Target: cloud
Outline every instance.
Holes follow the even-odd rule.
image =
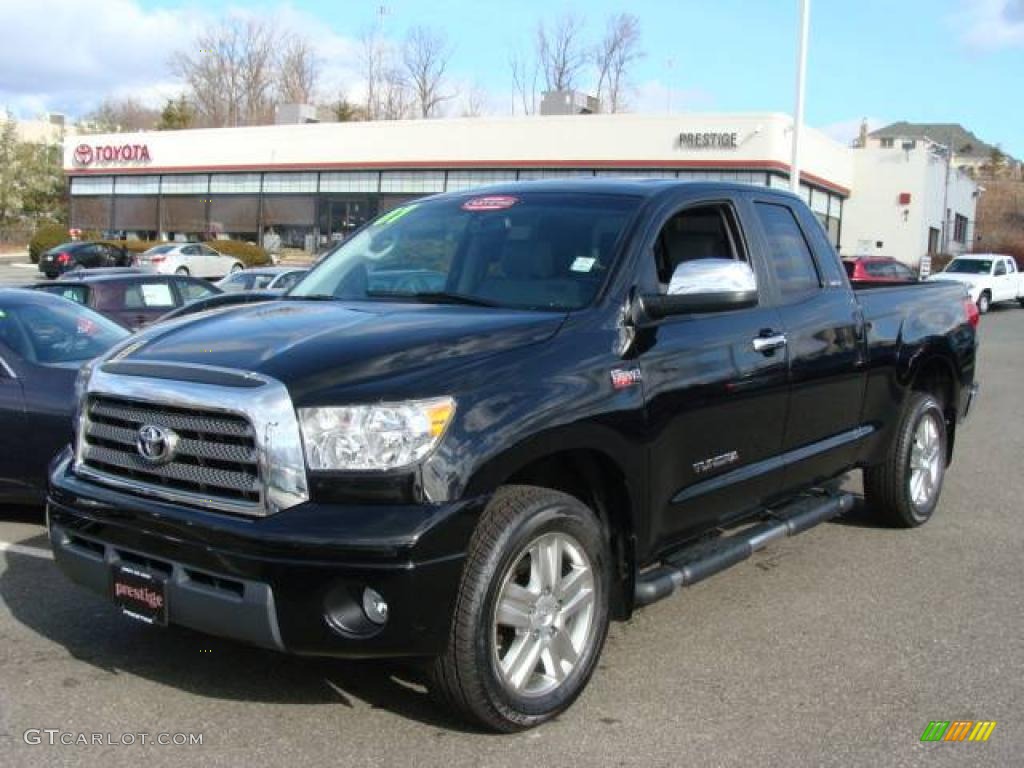
[[[817,128],[836,141],[846,145],[851,144],[853,140],[859,136],[862,121],[867,120],[869,133],[887,124],[887,122],[877,118],[868,117],[866,118],[855,118],[831,123]]]
[[[192,38],[201,20],[199,14],[189,10],[144,10],[133,0],[103,0],[87,3],[76,0],[33,0],[0,4],[0,29],[5,30],[4,41],[0,48],[0,99],[26,117],[45,110],[76,112],[89,108],[108,94],[141,91],[167,82],[168,77],[167,59],[175,45]]]
[[[960,31],[962,39],[970,48],[985,52],[1008,47],[1024,46],[1024,0],[962,0],[961,9],[950,18],[951,24]]]
[[[106,98],[135,97],[150,106],[161,106],[165,99],[177,95],[184,89],[169,68],[170,55],[194,41],[202,30],[226,17],[256,17],[269,19],[275,30],[290,31],[310,39],[320,64],[320,89],[326,99],[335,99],[340,91],[361,92],[357,65],[359,48],[356,40],[332,32],[322,20],[285,4],[254,13],[242,6],[231,7],[218,17],[196,5],[184,4],[171,9],[146,9],[136,0],[36,0],[18,2],[0,1],[0,28],[6,31],[0,50],[0,108],[7,106],[24,119],[49,111],[64,112],[76,117],[91,110]]]

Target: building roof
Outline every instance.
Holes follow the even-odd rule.
[[[988,159],[996,147],[982,140],[958,123],[915,123],[899,121],[869,133],[872,138],[895,138],[926,139],[951,147],[956,156]]]

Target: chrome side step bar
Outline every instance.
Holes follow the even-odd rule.
[[[699,543],[683,549],[666,557],[663,564],[643,573],[638,577],[634,597],[635,608],[647,605],[667,597],[681,587],[690,586],[745,560],[770,543],[800,533],[849,511],[854,506],[853,494],[839,493],[828,495],[806,496],[786,506],[770,512],[769,518],[730,536]]]

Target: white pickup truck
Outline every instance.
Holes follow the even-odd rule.
[[[959,256],[949,263],[945,270],[930,277],[930,280],[960,282],[966,286],[972,299],[976,304],[980,313],[985,314],[989,309],[991,304],[1016,300],[1024,307],[1024,273],[1019,272],[1014,257],[1000,254],[971,254]]]

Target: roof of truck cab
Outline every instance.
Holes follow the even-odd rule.
[[[991,260],[997,258],[1014,258],[1008,254],[992,253],[971,253],[969,254],[961,254],[956,256],[954,260]]]
[[[730,192],[768,194],[799,199],[790,192],[776,188],[769,188],[734,182],[688,181],[673,179],[622,178],[607,177],[585,177],[564,179],[517,181],[437,194],[431,199],[477,197],[499,194],[510,194],[534,192],[573,194],[616,194],[650,198],[675,190],[686,190],[697,194]]]

